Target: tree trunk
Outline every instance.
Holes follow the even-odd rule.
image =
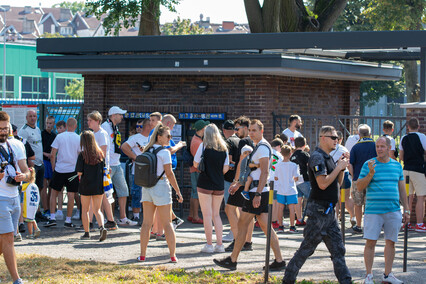
[[[140,24],[139,29],[138,36],[147,35],[160,35],[159,21],[160,9],[160,1],[150,0],[142,10],[140,18]]]
[[[244,0],[244,2],[247,18],[248,20],[251,33],[257,33],[268,32],[264,30],[264,25],[263,20],[262,9],[258,0]],[[265,0],[265,2],[267,1],[269,0]]]
[[[416,102],[420,101],[418,89],[418,79],[417,81],[418,76],[417,63],[416,61],[404,61],[403,63],[404,67],[406,86],[407,102]]]
[[[266,32],[281,32],[280,21],[279,22],[280,16],[280,12],[282,4],[282,1],[274,0],[265,0],[263,4],[262,11],[263,27],[263,31]]]
[[[315,2],[314,13],[318,15],[319,31],[329,31],[337,19],[342,13],[347,4],[348,0],[319,0]]]

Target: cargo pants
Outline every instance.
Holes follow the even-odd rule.
[[[319,244],[323,241],[331,255],[331,259],[334,267],[334,272],[340,284],[341,283],[351,283],[351,274],[345,262],[345,249],[339,227],[335,215],[334,207],[326,215],[327,208],[323,205],[319,204],[314,201],[309,201],[306,210],[306,215],[309,217],[303,233],[304,239],[295,254],[286,267],[285,275],[282,282],[287,284],[294,283],[299,271],[309,256],[313,254]]]

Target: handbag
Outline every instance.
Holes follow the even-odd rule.
[[[203,150],[202,152],[200,161],[197,168],[200,172],[204,172],[205,170],[204,154],[204,148],[203,146]]]

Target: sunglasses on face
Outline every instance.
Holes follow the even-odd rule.
[[[241,126],[240,127],[236,127],[235,126],[234,131],[237,131],[242,128]]]
[[[327,137],[333,140],[337,140],[338,138],[338,136],[324,136],[322,137]]]
[[[136,125],[136,129],[139,128],[143,128],[143,125]]]

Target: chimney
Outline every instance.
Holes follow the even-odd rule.
[[[29,20],[25,18],[24,17],[23,25],[23,29],[22,33],[25,34],[30,34],[34,32],[35,28],[35,20]]]
[[[70,18],[71,14],[70,9],[66,8],[60,8],[60,15],[59,22],[61,22],[68,21]]]
[[[32,7],[30,6],[25,6],[24,9],[24,14],[31,14],[32,12]]]
[[[222,25],[223,30],[233,30],[235,26],[234,22],[232,21],[233,22],[229,21],[224,21],[223,20]]]

